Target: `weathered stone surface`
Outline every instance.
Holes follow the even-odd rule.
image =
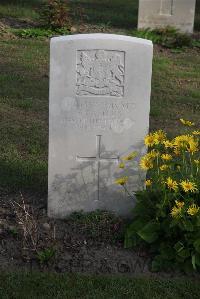
[[[118,166],[120,157],[131,151],[144,152],[143,138],[148,131],[149,123],[150,95],[153,46],[150,41],[124,36],[104,34],[88,34],[52,38],[51,43],[50,89],[50,108],[49,163],[49,188],[48,211],[50,217],[64,217],[72,212],[81,210],[90,211],[97,209],[109,210],[121,215],[127,215],[131,213],[131,209],[134,205],[134,200],[126,195],[120,186],[116,185],[114,181],[118,176],[131,174],[133,179],[130,185],[131,191],[142,187],[144,182],[140,180],[137,167],[131,170],[121,170]]]
[[[196,0],[139,0],[139,8],[138,27],[139,29],[144,28],[149,28],[153,29],[156,28],[160,28],[168,26],[174,27],[178,29],[182,32],[192,33],[193,31],[194,24],[195,8]]]

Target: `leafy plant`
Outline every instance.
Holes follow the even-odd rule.
[[[60,0],[48,0],[47,3],[44,4],[43,8],[40,13],[41,19],[44,25],[48,28],[54,29],[67,27],[67,29],[70,25],[70,23],[68,11],[68,7],[66,1]]]
[[[147,154],[141,157],[139,164],[141,170],[149,171],[149,176],[145,183],[146,189],[136,192],[136,204],[133,213],[133,220],[127,229],[125,236],[125,248],[141,246],[149,249],[154,256],[152,263],[152,270],[156,271],[177,268],[187,271],[192,269],[196,270],[200,270],[200,168],[200,130],[193,130],[195,124],[187,120],[179,119],[186,129],[182,135],[177,136],[172,139],[168,139],[166,133],[161,130],[157,131],[146,136],[144,142],[149,150]],[[138,163],[133,160],[136,154],[132,153],[122,159],[121,168],[131,167],[129,163]],[[116,183],[124,187],[125,191],[132,195],[127,188],[127,183],[129,178],[125,176],[116,180]]]
[[[159,44],[168,48],[179,48],[188,47],[192,46],[193,41],[191,36],[187,34],[181,33],[176,29],[172,27],[167,27],[165,28],[161,28],[150,30],[152,29],[138,30],[134,30],[131,34],[134,36],[151,40],[154,43]]]
[[[30,28],[28,29],[13,29],[12,32],[13,33],[17,36],[21,38],[50,38],[57,35],[66,35],[70,33],[70,31],[69,30],[65,28],[56,29],[52,30],[54,29],[36,28]]]
[[[37,252],[37,257],[40,263],[45,264],[46,264],[55,257],[55,254],[56,252],[54,248],[47,248],[42,251]]]

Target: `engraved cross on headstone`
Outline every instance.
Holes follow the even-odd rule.
[[[161,0],[160,5],[160,15],[173,15],[174,11],[174,0]]]
[[[96,156],[84,157],[78,156],[76,157],[77,161],[84,162],[88,162],[86,161],[92,162],[90,161],[95,162],[97,169],[97,200],[99,200],[100,184],[100,164],[104,162],[111,162],[118,163],[119,161],[119,156],[117,157],[113,157],[109,158],[101,157],[101,139],[102,135],[97,135],[96,138]]]

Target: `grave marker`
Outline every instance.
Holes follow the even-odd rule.
[[[50,76],[49,159],[49,181],[48,212],[51,217],[64,217],[74,211],[91,211],[97,209],[108,210],[120,215],[129,216],[134,205],[134,200],[125,194],[120,186],[115,184],[115,179],[124,175],[131,175],[132,180],[130,186],[131,190],[137,190],[143,187],[144,179],[140,180],[138,169],[121,171],[118,166],[120,157],[131,151],[136,151],[140,154],[144,153],[143,138],[148,133],[149,119],[152,58],[152,45],[150,41],[124,36],[108,34],[85,34],[72,36],[52,38],[51,43]]]
[[[196,0],[139,0],[139,8],[138,25],[138,29],[144,29],[148,28],[152,29],[159,28],[164,28],[168,26],[174,27],[178,29],[182,32],[191,33],[193,32],[194,23],[195,9]]]

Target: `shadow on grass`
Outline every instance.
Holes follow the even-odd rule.
[[[41,193],[47,193],[47,162],[43,161],[26,160],[20,159],[12,159],[11,161],[7,159],[0,159],[0,186],[8,191],[35,191]]]
[[[174,298],[179,299],[199,299],[200,285],[197,281],[193,281],[190,279],[169,279],[147,278],[134,278],[118,276],[111,277],[74,274],[67,274],[33,273],[0,273],[0,297],[5,299],[12,298],[49,298],[67,298],[76,299],[80,298],[93,299],[107,298],[112,299],[128,298],[143,299],[155,298],[159,299],[166,298],[170,299]]]
[[[114,27],[129,28],[137,28],[138,8],[138,4],[139,0],[112,0],[114,1],[106,0],[72,0],[68,2],[70,4],[72,17],[74,21],[79,22],[83,17],[83,21],[89,23],[98,25],[99,24],[104,24],[109,25]]]

